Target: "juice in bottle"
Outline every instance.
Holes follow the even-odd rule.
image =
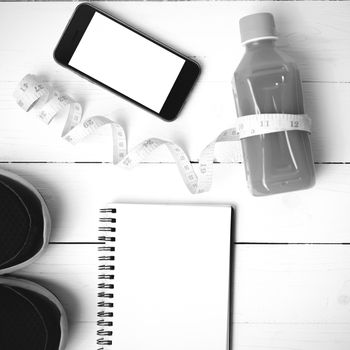
[[[304,114],[302,87],[299,71],[295,62],[275,48],[276,34],[273,16],[269,13],[259,13],[242,18],[240,22],[241,39],[247,50],[234,74],[233,84],[236,106],[238,117],[254,114],[273,113]],[[309,136],[308,132],[297,130],[292,130],[248,137],[241,140],[248,186],[253,194],[259,196],[311,188],[315,182],[314,166]]]

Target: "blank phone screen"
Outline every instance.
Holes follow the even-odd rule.
[[[73,67],[158,113],[160,112],[184,64],[185,60],[118,23],[113,21],[99,13],[95,12],[82,38],[68,64]]]

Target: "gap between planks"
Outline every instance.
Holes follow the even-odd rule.
[[[331,242],[290,242],[292,243],[284,242],[235,242],[232,244],[237,245],[327,245],[331,246],[344,245],[350,245],[350,242],[333,243]],[[49,244],[54,245],[100,245],[104,243],[99,242],[59,242],[51,241],[53,242],[49,242]]]
[[[77,162],[69,161],[65,161],[67,162],[61,161],[0,161],[0,164],[89,164],[93,165],[100,164],[113,164],[112,162],[94,161],[75,161]],[[336,161],[334,162],[326,161],[324,162],[314,162],[315,165],[350,165],[350,161]],[[139,163],[143,165],[152,164],[175,164],[175,161],[171,162],[172,161],[150,161],[148,162],[144,161]],[[224,161],[214,161],[213,164],[243,164],[243,162],[239,161],[234,162]],[[200,161],[190,161],[191,164],[198,164]]]

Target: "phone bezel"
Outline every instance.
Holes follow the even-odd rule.
[[[77,6],[62,35],[54,51],[53,57],[57,63],[71,70],[89,80],[130,101],[158,116],[167,121],[172,121],[176,118],[200,73],[200,68],[197,63],[173,49],[143,33],[137,29],[95,7],[95,6],[85,3]],[[159,113],[117,90],[116,90],[91,76],[69,65],[70,60],[81,40],[95,12],[97,12],[143,37],[175,55],[185,60],[185,62],[160,112]]]

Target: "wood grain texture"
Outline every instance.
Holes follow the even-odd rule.
[[[238,21],[244,15],[261,11],[270,11],[275,15],[277,28],[280,35],[279,46],[295,57],[301,69],[304,81],[321,81],[350,82],[350,72],[347,66],[350,54],[348,48],[350,43],[348,21],[350,6],[347,1],[326,2],[322,1],[290,2],[273,2],[269,1],[255,2],[236,1],[230,2],[126,2],[117,2],[97,2],[99,7],[137,27],[149,34],[202,61],[205,71],[205,79],[220,80],[230,80],[234,69],[239,61],[243,52],[240,43]],[[43,74],[57,74],[62,81],[71,80],[71,73],[62,71],[52,60],[52,51],[77,3],[51,3],[42,2],[38,3],[1,3],[2,22],[0,26],[13,34],[1,37],[2,54],[8,54],[14,61],[2,71],[3,80],[12,79],[19,73],[25,73],[33,69],[41,69]],[[31,52],[30,59],[23,60],[27,52]],[[42,35],[44,27],[46,35]],[[40,11],[40,21],[37,15]]]
[[[62,301],[68,313],[70,334],[67,350],[95,350],[96,260],[96,244],[97,209],[108,202],[226,203],[236,206],[236,217],[233,338],[235,350],[348,350],[350,346],[350,223],[348,217],[350,202],[350,164],[350,143],[349,139],[350,81],[350,2],[342,1],[272,2],[201,2],[118,2],[98,2],[100,7],[193,57],[202,64],[203,73],[179,119],[173,123],[166,124],[143,111],[76,76],[54,63],[51,53],[77,3],[70,2],[0,3],[0,167],[23,176],[38,188],[48,205],[53,221],[51,244],[45,254],[35,263],[17,274],[35,280],[52,290]],[[107,128],[74,147],[59,139],[63,122],[61,118],[48,127],[22,111],[15,105],[11,95],[18,80],[28,72],[34,73],[83,103],[87,116],[115,111],[113,117],[126,127],[131,146],[150,136],[173,140],[186,149],[191,159],[196,162],[201,149],[222,130],[233,125],[235,113],[230,80],[243,51],[239,43],[238,18],[257,11],[269,11],[275,15],[280,37],[279,46],[296,59],[302,74],[306,109],[313,119],[312,145],[317,165],[317,185],[311,190],[261,198],[253,198],[247,190],[243,167],[233,155],[232,146],[228,144],[219,146],[214,172],[214,183],[211,192],[196,196],[189,194],[166,150],[160,149],[139,167],[132,171],[126,171],[111,165],[111,138]],[[96,164],[77,164],[77,162],[96,162]]]
[[[87,102],[85,115],[90,116],[113,111],[112,119],[117,121],[127,129],[129,147],[131,148],[148,137],[158,137],[174,141],[185,148],[192,161],[198,161],[201,150],[210,142],[215,139],[222,130],[233,126],[235,118],[234,106],[230,82],[204,82],[196,88],[181,117],[171,124],[165,123],[124,101],[123,106],[115,104],[115,97],[99,88],[82,81],[74,83],[64,83],[68,91],[80,91],[78,100]],[[73,146],[60,138],[64,120],[63,116],[48,126],[35,117],[34,113],[24,113],[13,101],[12,93],[16,83],[0,83],[0,117],[3,122],[0,132],[0,161],[40,161],[69,162],[82,161],[97,162],[112,162],[112,146],[111,131],[109,127],[100,130],[77,145]],[[350,127],[350,119],[348,115],[350,108],[350,84],[332,83],[334,84],[304,83],[305,107],[313,121],[312,144],[315,162],[350,162],[350,144],[348,134]],[[224,143],[217,146],[216,161],[223,162],[241,162],[242,158],[237,155],[238,144]],[[165,146],[148,158],[145,162],[174,162]]]
[[[273,349],[282,350],[317,350],[348,350],[350,341],[349,324],[303,324],[234,324],[233,334],[233,348],[236,350],[269,350]],[[66,350],[74,350],[78,349],[91,350],[96,350],[94,343],[96,337],[94,336],[95,326],[93,322],[72,322],[70,325],[70,333],[68,345]]]
[[[182,203],[227,203],[236,206],[236,242],[256,242],[337,243],[350,242],[350,223],[348,219],[350,199],[350,165],[317,165],[318,181],[314,189],[261,198],[253,197],[248,191],[242,166],[230,164],[215,164],[214,173],[215,181],[211,192],[195,196],[189,193],[176,169],[175,164],[143,164],[130,172],[108,164],[2,164],[1,167],[21,175],[36,186],[43,195],[52,214],[53,228],[51,242],[87,242],[96,240],[97,208],[113,201],[125,202]]]
[[[172,140],[184,147],[193,161],[197,161],[200,151],[224,129],[232,126],[235,119],[235,111],[230,81],[235,67],[244,53],[239,43],[238,19],[245,14],[262,10],[269,10],[275,14],[278,28],[281,35],[279,46],[296,59],[303,74],[306,110],[314,120],[312,140],[316,162],[350,162],[350,144],[347,131],[350,127],[348,118],[349,104],[350,74],[349,67],[346,63],[350,58],[350,38],[347,18],[350,14],[350,2],[308,2],[264,2],[254,3],[248,2],[152,3],[111,2],[98,4],[103,8],[197,59],[202,64],[203,73],[179,119],[173,123],[165,123],[142,110],[71,73],[56,64],[52,58],[52,51],[76,3],[0,3],[0,30],[12,34],[0,37],[0,119],[3,126],[0,130],[0,160],[5,161],[98,161],[109,162],[111,158],[111,139],[109,130],[102,130],[75,148],[59,139],[63,118],[49,128],[27,115],[15,105],[12,95],[15,85],[26,72],[38,73],[43,79],[51,81],[55,87],[65,91],[84,104],[87,117],[117,110],[113,117],[126,127],[131,147],[146,138],[154,136]],[[238,161],[231,152],[232,146],[226,143],[217,153],[217,160],[223,162]],[[173,160],[164,149],[147,161],[166,162]]]
[[[305,350],[324,349],[347,350],[349,345],[350,306],[350,246],[333,245],[329,246],[286,245],[282,246],[260,245],[251,245],[247,246],[237,245],[235,249],[234,306],[233,329],[235,349],[292,349]],[[71,335],[68,349],[93,349],[91,341],[94,340],[96,303],[95,293],[96,277],[94,261],[96,252],[96,246],[86,245],[50,245],[45,255],[30,267],[22,271],[21,275],[38,281],[53,291],[61,300],[68,312],[68,317],[71,324]]]

